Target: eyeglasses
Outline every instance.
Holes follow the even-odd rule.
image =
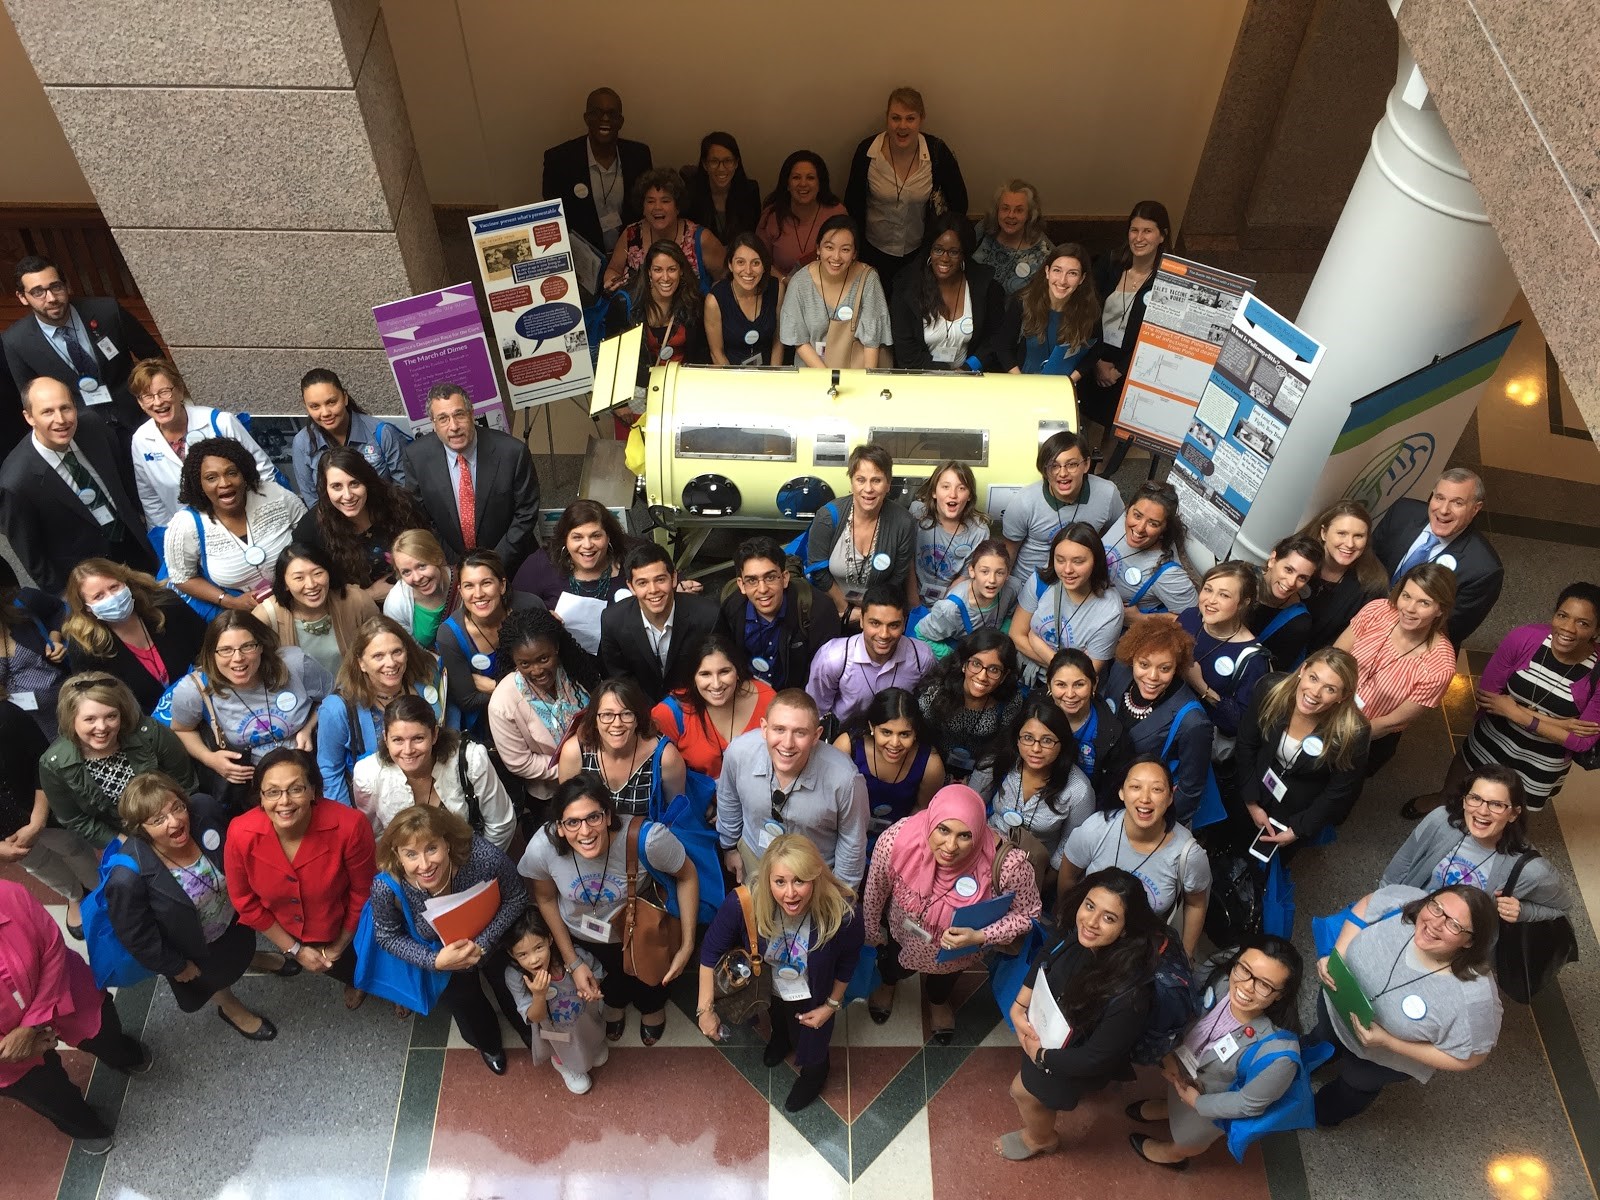
[[[311,791],[310,787],[304,783],[299,783],[283,788],[263,788],[260,794],[261,799],[267,801],[276,801],[286,798],[301,799]]]
[[[965,665],[965,669],[970,672],[980,673],[991,679],[1000,679],[1005,673],[1005,668],[1003,664],[983,664],[974,659],[968,659]]]
[[[1078,473],[1087,466],[1087,461],[1079,457],[1064,462],[1060,461],[1053,462],[1048,466],[1049,473],[1061,475]]]
[[[596,712],[596,722],[601,725],[626,725],[634,723],[637,719],[635,714],[629,710],[620,712]]]
[[[738,160],[730,156],[726,157],[712,157],[704,160],[704,165],[708,168],[725,168],[732,167],[737,165]]]
[[[952,248],[934,246],[930,248],[930,256],[951,259],[958,259],[962,257],[964,253],[960,247]]]
[[[60,280],[47,285],[39,285],[27,290],[26,294],[29,298],[37,300],[42,299],[47,295],[63,296],[67,294],[67,285]]]
[[[1507,813],[1514,806],[1508,802],[1499,800],[1490,800],[1469,791],[1463,798],[1462,803],[1464,808],[1481,808],[1497,816]]]
[[[144,393],[140,398],[146,400],[151,400],[164,402],[171,400],[176,393],[174,388],[170,387],[160,389]]]
[[[1241,959],[1234,963],[1232,970],[1232,975],[1239,984],[1247,986],[1254,992],[1270,995],[1282,990],[1280,985],[1273,984],[1256,975],[1246,966]]]
[[[187,816],[187,810],[186,806],[175,804],[170,806],[142,823],[147,827],[162,827],[182,816]]]
[[[1429,914],[1437,918],[1442,918],[1448,931],[1458,937],[1471,936],[1472,929],[1449,917],[1436,897],[1427,900],[1425,907]]]
[[[441,427],[453,427],[459,424],[472,425],[473,419],[471,412],[453,412],[449,413],[439,412],[430,418],[432,424]]]
[[[1031,748],[1035,747],[1047,750],[1057,748],[1061,744],[1059,739],[1050,735],[1038,736],[1028,733],[1023,733],[1018,736],[1018,742],[1020,746]]]
[[[236,656],[252,654],[261,651],[261,643],[252,641],[240,645],[236,647],[217,647],[214,652],[218,659],[224,661],[230,660]]]
[[[741,575],[738,581],[749,587],[764,586],[773,586],[779,583],[783,576],[781,572],[774,570],[758,576],[754,575]]]
[[[597,827],[605,822],[606,814],[602,808],[579,817],[570,817],[562,818],[559,823],[562,829],[568,832],[576,832],[585,827]]]

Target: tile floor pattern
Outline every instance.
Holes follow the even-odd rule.
[[[327,980],[247,977],[239,994],[277,1021],[282,1035],[269,1046],[245,1043],[208,1013],[181,1015],[163,985],[142,984],[117,997],[126,1022],[158,1052],[155,1070],[130,1082],[65,1051],[73,1078],[89,1084],[91,1101],[121,1113],[117,1148],[105,1159],[90,1158],[21,1106],[0,1104],[5,1199],[226,1200],[314,1196],[319,1200],[635,1199],[906,1200],[1169,1197],[1173,1200],[1340,1200],[1369,1197],[1495,1196],[1497,1200],[1564,1200],[1595,1195],[1579,1145],[1600,1160],[1600,1104],[1592,1081],[1600,1055],[1600,955],[1589,914],[1600,897],[1600,788],[1576,771],[1566,796],[1535,822],[1534,835],[1592,906],[1574,914],[1586,958],[1563,973],[1560,993],[1532,1011],[1508,1003],[1502,1044],[1473,1075],[1388,1093],[1365,1119],[1339,1131],[1270,1139],[1237,1165],[1219,1146],[1179,1176],[1134,1161],[1123,1106],[1158,1089],[1148,1079],[1104,1091],[1058,1122],[1066,1151],[1021,1165],[1001,1162],[989,1145],[1017,1122],[1006,1092],[1017,1052],[979,973],[961,982],[956,1036],[948,1048],[929,1044],[916,981],[902,984],[891,1022],[876,1027],[859,1003],[847,1010],[835,1039],[834,1068],[822,1101],[798,1115],[780,1109],[795,1070],[762,1067],[760,1042],[749,1031],[713,1048],[692,1027],[692,991],[679,987],[665,1040],[652,1050],[637,1043],[637,1014],[587,1097],[570,1097],[553,1070],[515,1053],[507,1076],[495,1078],[439,1017],[400,1021],[379,1001],[348,1014]],[[1463,673],[1444,709],[1417,727],[1341,833],[1338,854],[1302,860],[1299,927],[1370,884],[1406,830],[1392,814],[1398,800],[1436,777],[1469,716],[1470,681]]]

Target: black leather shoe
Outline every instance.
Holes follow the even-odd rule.
[[[807,1107],[816,1100],[825,1086],[829,1075],[829,1064],[825,1062],[819,1065],[803,1068],[785,1100],[784,1107],[787,1112],[797,1112]]]
[[[1154,1165],[1173,1171],[1183,1172],[1188,1169],[1189,1163],[1187,1159],[1172,1163],[1157,1162],[1148,1158],[1145,1154],[1143,1148],[1145,1143],[1150,1140],[1149,1136],[1141,1133],[1130,1133],[1127,1138],[1134,1153],[1145,1162]]]
[[[243,1037],[249,1040],[260,1042],[270,1041],[276,1038],[278,1032],[274,1024],[268,1019],[263,1016],[259,1028],[254,1032],[247,1032],[232,1020],[219,1005],[215,1010],[221,1019]]]
[[[1421,796],[1411,798],[1402,805],[1398,814],[1404,819],[1410,821],[1419,821],[1425,814],[1418,806],[1418,801],[1426,798]]]
[[[506,1074],[508,1066],[507,1057],[503,1050],[494,1052],[486,1051],[479,1051],[486,1066],[497,1076],[502,1076]]]

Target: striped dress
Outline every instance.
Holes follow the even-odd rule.
[[[1597,696],[1592,678],[1597,660],[1593,652],[1578,664],[1564,664],[1552,653],[1548,625],[1533,625],[1511,631],[1500,644],[1480,683],[1484,690],[1507,694],[1521,706],[1545,716],[1566,719],[1584,715]],[[1559,790],[1569,767],[1571,751],[1592,744],[1594,739],[1570,739],[1567,747],[1548,741],[1504,717],[1481,711],[1461,752],[1470,768],[1499,764],[1514,770],[1523,782],[1531,807],[1539,808]]]
[[[1442,632],[1431,643],[1406,651],[1398,650],[1389,636],[1399,620],[1396,608],[1384,597],[1370,602],[1359,611],[1349,627],[1353,637],[1351,652],[1358,665],[1356,704],[1372,722],[1393,712],[1408,700],[1430,708],[1438,707],[1454,673],[1456,651]]]

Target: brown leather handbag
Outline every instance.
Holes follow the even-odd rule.
[[[714,995],[712,1008],[723,1022],[732,1025],[744,1024],[759,1012],[771,1006],[772,977],[760,955],[751,895],[747,887],[740,886],[734,890],[740,902],[744,918],[747,946],[734,946],[720,957],[713,971]]]
[[[650,986],[659,986],[664,982],[675,954],[681,944],[682,930],[679,918],[671,915],[661,901],[655,879],[647,875],[645,888],[638,887],[639,865],[639,843],[646,822],[635,818],[626,829],[626,897],[623,914],[622,961],[625,972]]]

